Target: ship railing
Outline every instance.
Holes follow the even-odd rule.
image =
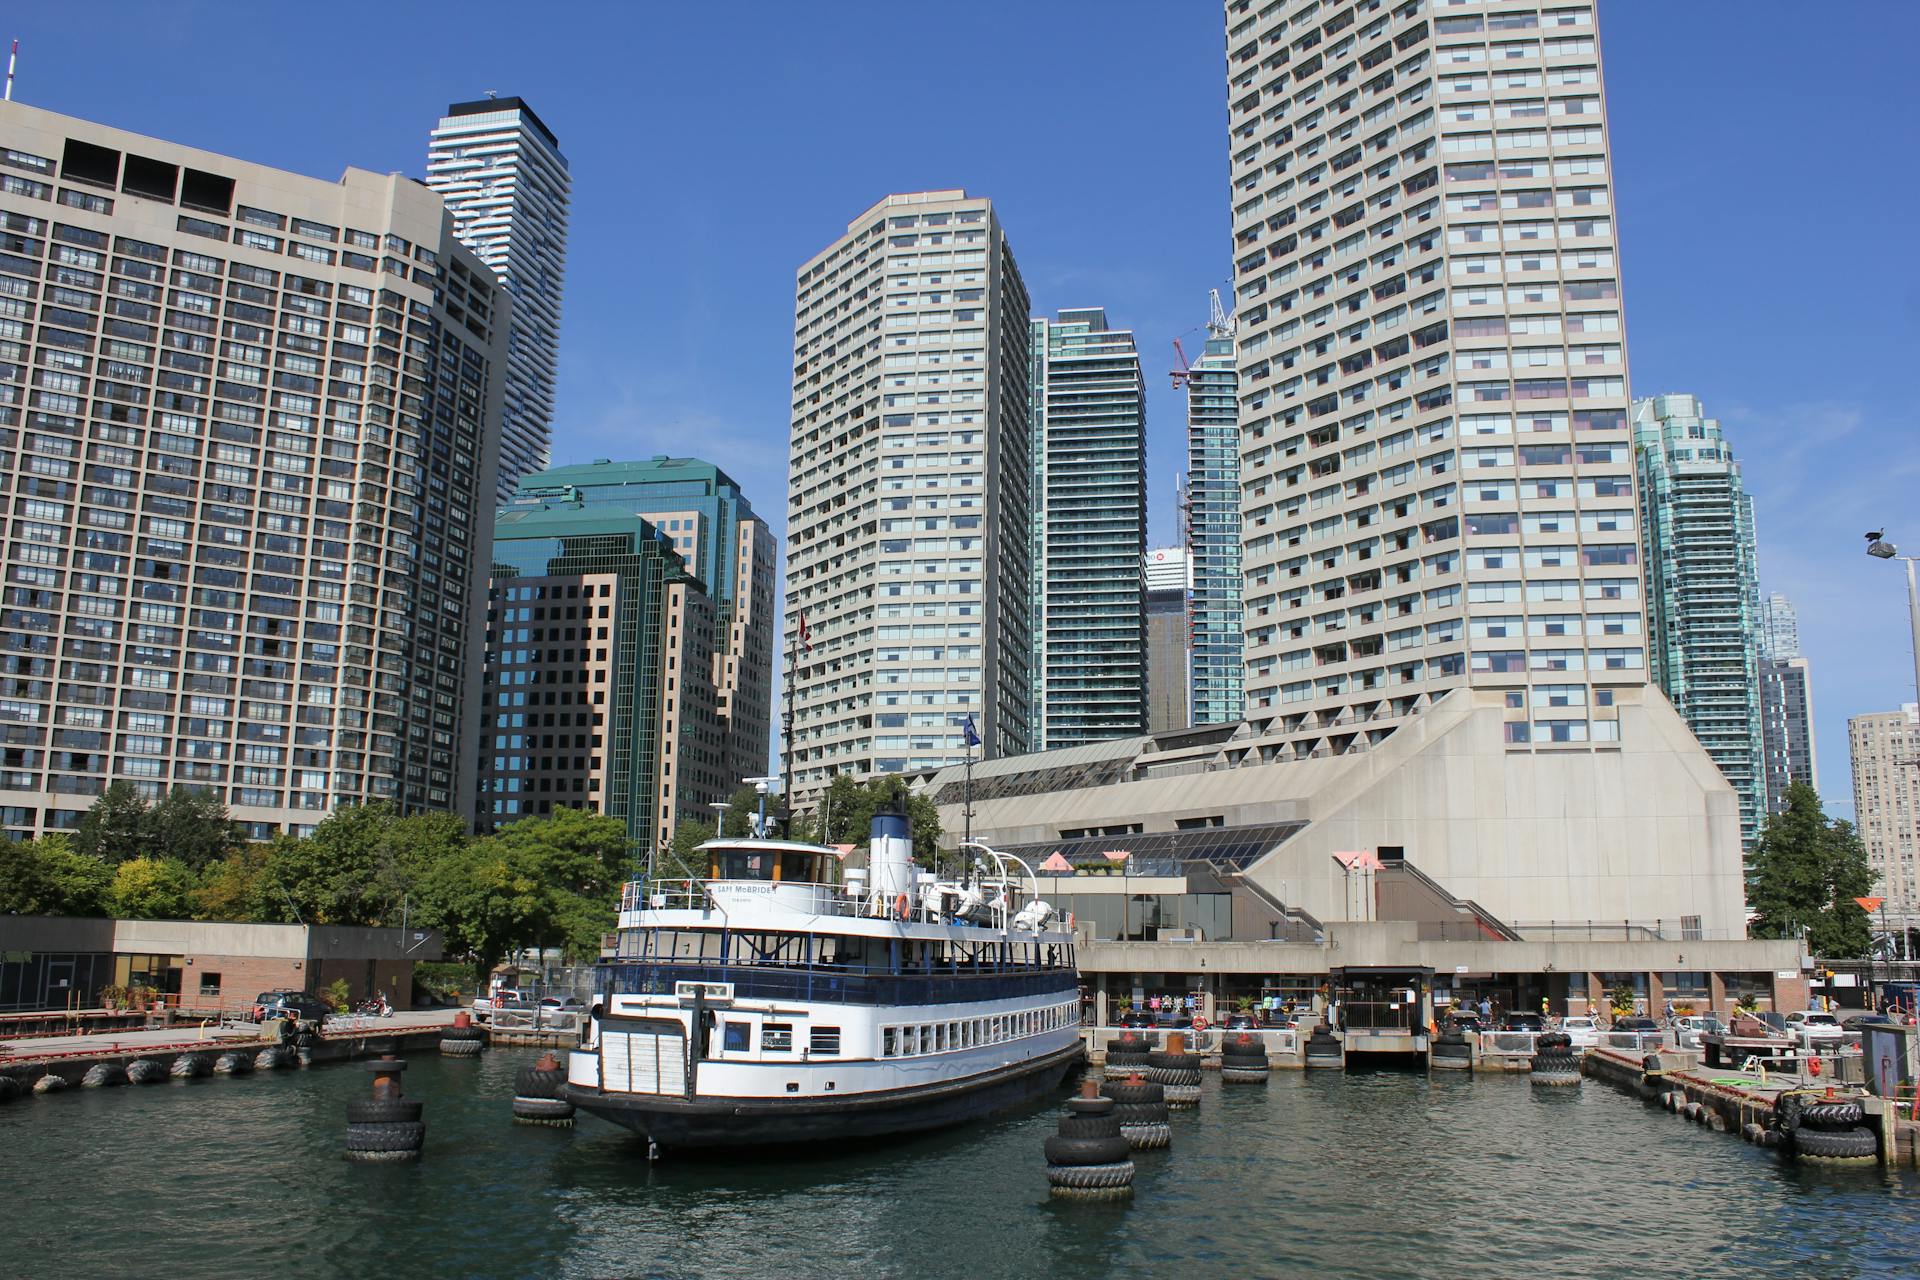
[[[906,923],[1003,927],[1006,914],[1005,908],[983,908],[983,919],[945,914],[928,906],[922,894],[897,894],[890,898],[871,887],[858,897],[848,893],[844,885],[798,881],[761,881],[770,891],[765,900],[771,905],[816,915],[843,918],[883,919]],[[632,881],[623,886],[621,908],[624,913],[646,910],[726,910],[712,892],[713,885],[743,882],[693,879],[671,879],[648,882]],[[1001,891],[997,884],[988,890],[989,897]]]

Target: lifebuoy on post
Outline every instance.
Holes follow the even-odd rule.
[[[911,911],[910,902],[907,894],[903,892],[897,896],[895,903],[895,910],[902,922],[909,919]]]
[[[1203,1031],[1208,1028],[1209,1022],[1205,1016],[1196,1014],[1192,1020],[1192,1028],[1197,1031]]]

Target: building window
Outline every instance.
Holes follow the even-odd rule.
[[[203,997],[218,997],[221,989],[221,975],[217,972],[211,972],[202,970],[199,975],[199,995]]]

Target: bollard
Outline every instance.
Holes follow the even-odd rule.
[[[346,1109],[348,1124],[345,1142],[347,1159],[362,1162],[401,1162],[419,1158],[424,1140],[425,1126],[421,1119],[422,1103],[402,1098],[401,1076],[408,1064],[389,1053],[365,1064],[372,1075],[371,1098],[349,1100]]]
[[[1046,1173],[1052,1196],[1073,1199],[1120,1199],[1130,1196],[1135,1171],[1128,1141],[1121,1133],[1121,1122],[1113,1099],[1099,1096],[1097,1083],[1084,1080],[1081,1096],[1067,1100],[1067,1112],[1059,1120],[1058,1133],[1045,1140]]]
[[[1562,1086],[1578,1086],[1582,1080],[1579,1058],[1572,1052],[1570,1035],[1559,1032],[1548,1032],[1539,1036],[1535,1043],[1535,1053],[1529,1064],[1529,1079],[1534,1085],[1555,1087]]]
[[[564,1095],[565,1073],[557,1057],[549,1050],[534,1064],[520,1069],[516,1076],[515,1092],[512,1103],[512,1113],[515,1123],[562,1127],[573,1127],[575,1107]]]
[[[1124,1079],[1146,1066],[1152,1047],[1151,1037],[1145,1033],[1127,1027],[1120,1036],[1107,1041],[1104,1068],[1106,1079]]]
[[[1197,1107],[1200,1100],[1201,1055],[1187,1052],[1187,1043],[1183,1032],[1170,1032],[1166,1038],[1166,1050],[1148,1055],[1147,1077],[1163,1086],[1167,1105],[1173,1108]]]
[[[1144,1080],[1137,1070],[1122,1081],[1109,1081],[1101,1087],[1101,1094],[1115,1101],[1115,1113],[1119,1119],[1119,1131],[1132,1149],[1162,1149],[1170,1146],[1171,1132],[1164,1086]]]
[[[485,1029],[473,1024],[470,1013],[463,1010],[456,1013],[452,1026],[442,1029],[438,1047],[442,1056],[469,1057],[478,1055],[485,1046]]]

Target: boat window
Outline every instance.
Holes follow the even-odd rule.
[[[839,1027],[813,1027],[810,1032],[809,1053],[816,1055],[838,1055],[841,1051],[841,1033]]]
[[[771,880],[773,876],[774,854],[766,850],[725,849],[714,851],[712,857],[714,878],[722,880]]]
[[[761,1040],[763,1052],[783,1052],[792,1050],[792,1024],[780,1024],[768,1023],[763,1025]]]
[[[883,1028],[882,1057],[889,1057],[898,1056],[899,1050],[897,1029],[892,1027]]]
[[[779,879],[785,882],[816,883],[824,880],[819,868],[820,855],[788,852],[782,854],[780,860],[781,867]]]
[[[751,1023],[729,1020],[724,1025],[723,1050],[731,1052],[745,1052],[750,1050]]]

